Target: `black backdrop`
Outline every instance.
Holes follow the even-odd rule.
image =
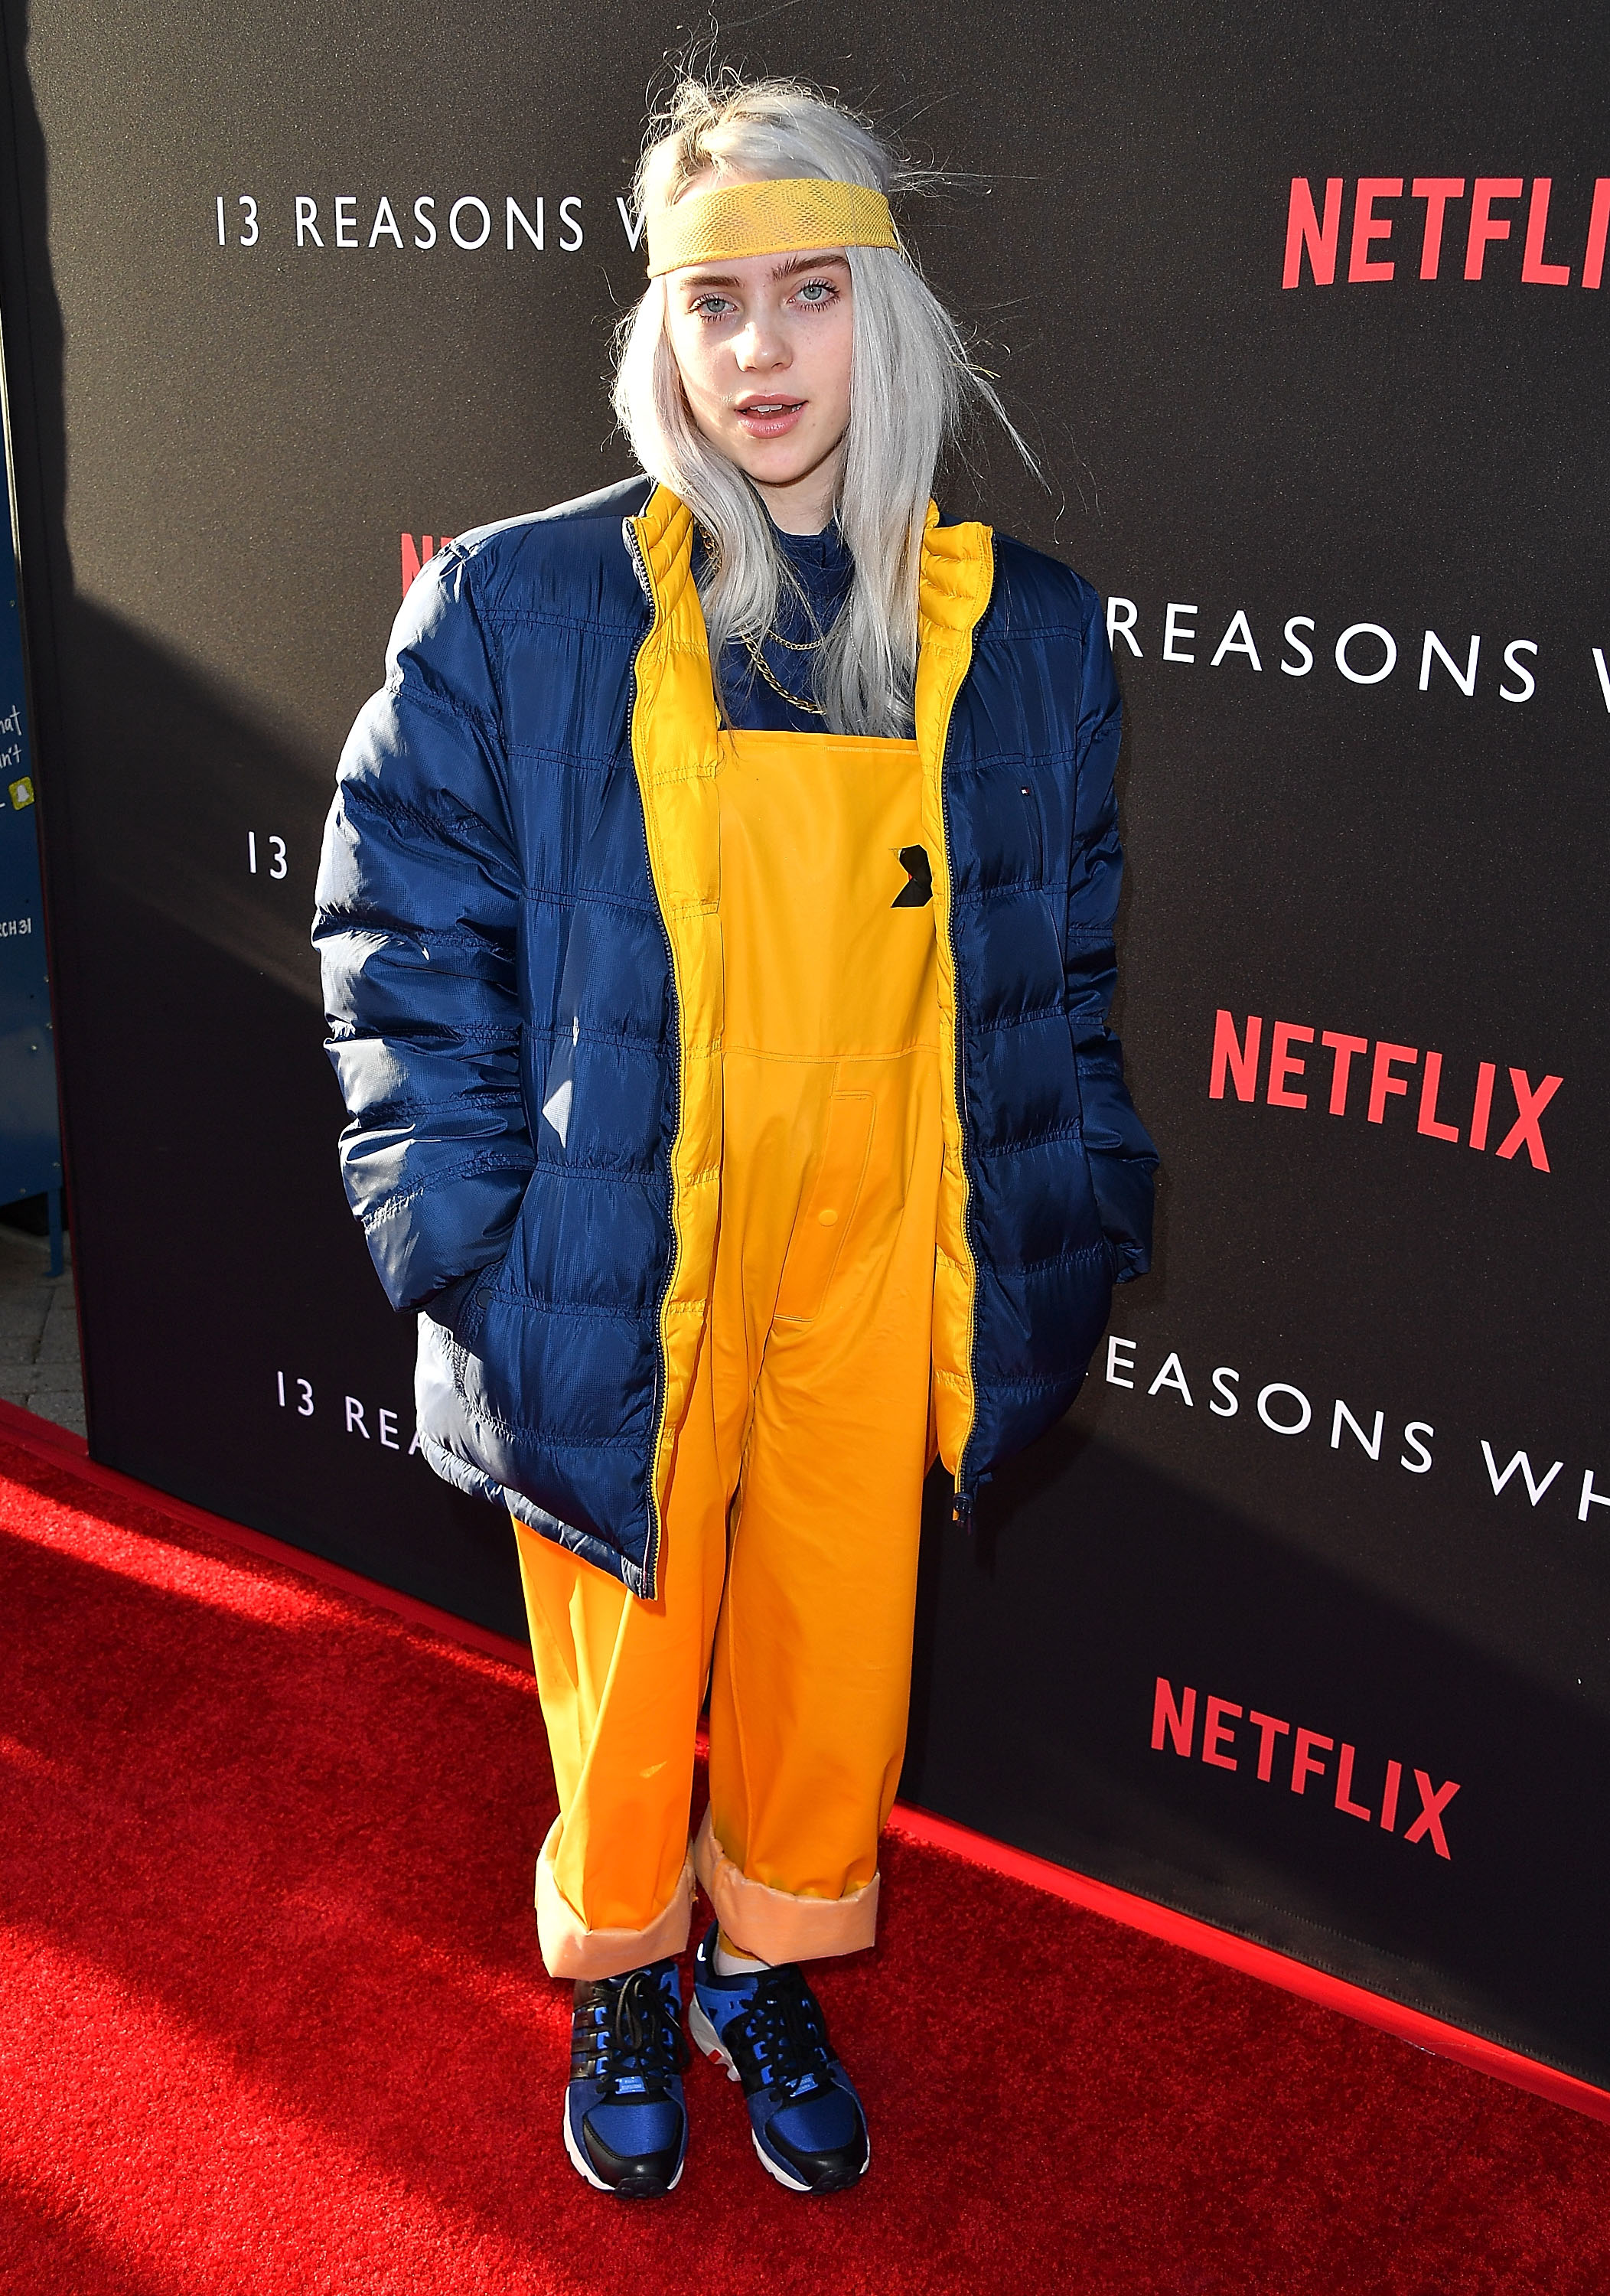
[[[1296,11],[1263,0],[963,11],[785,7],[730,37],[723,53],[869,100],[970,180],[908,220],[931,275],[983,340],[1050,479],[1045,492],[985,439],[947,496],[1077,563],[1109,598],[1128,709],[1123,1026],[1138,1100],[1165,1152],[1157,1273],[1128,1293],[1073,1418],[991,1489],[971,1544],[934,1508],[923,1585],[908,1795],[1016,1842],[1240,1931],[1598,2080],[1610,2082],[1610,2009],[1599,1977],[1610,1677],[1610,1458],[1602,1393],[1602,829],[1610,739],[1610,605],[1601,569],[1604,373],[1602,12],[1574,4]],[[3,292],[94,1451],[123,1470],[512,1634],[521,1626],[507,1529],[410,1454],[412,1331],[388,1315],[340,1194],[307,915],[333,758],[378,667],[411,545],[624,475],[602,398],[610,325],[640,282],[620,216],[648,84],[686,28],[644,4],[600,13],[496,4],[186,5],[4,4],[16,184],[7,185]],[[1426,226],[1451,180],[1437,261]]]

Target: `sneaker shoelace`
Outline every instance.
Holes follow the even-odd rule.
[[[637,1969],[619,1980],[601,1980],[585,2004],[578,2004],[573,2024],[572,2079],[597,2079],[605,2099],[619,2095],[624,2086],[641,2097],[664,2096],[668,2079],[685,2067],[689,2054],[675,2005],[656,1975],[649,1969]]]
[[[777,2086],[796,2101],[832,2087],[830,2067],[835,2061],[821,2009],[797,1964],[781,1964],[760,1972],[748,2006],[725,2029],[723,2037],[739,2070],[745,2094]]]

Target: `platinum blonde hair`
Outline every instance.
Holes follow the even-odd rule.
[[[956,324],[909,259],[890,249],[846,249],[853,284],[851,411],[835,512],[856,572],[847,600],[813,659],[813,692],[829,731],[879,735],[911,734],[918,644],[918,592],[922,537],[938,463],[971,400],[993,412],[1027,457],[990,381],[974,366]],[[742,636],[757,644],[776,619],[782,586],[794,584],[759,495],[740,470],[704,439],[691,418],[666,327],[666,281],[657,277],[618,330],[613,407],[642,468],[685,503],[717,543],[699,580],[714,669],[727,643]],[[633,187],[638,219],[674,204],[694,179],[713,169],[751,179],[816,177],[859,184],[888,194],[915,179],[862,120],[795,82],[683,79],[651,129]]]

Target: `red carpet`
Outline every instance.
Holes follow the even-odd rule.
[[[1610,2285],[1610,2132],[1592,2121],[952,1857],[891,1841],[880,1949],[822,1972],[820,1990],[872,2114],[874,2167],[857,2192],[812,2205],[770,2185],[751,2153],[738,2094],[700,2062],[688,2077],[694,2138],[683,2185],[669,2202],[632,2210],[591,2194],[565,2163],[557,2136],[568,2003],[537,1963],[527,1882],[552,1796],[530,1678],[0,1446],[0,1585],[8,1654],[0,1694],[0,2284],[16,2296],[616,2296],[616,2292],[1091,2292],[1091,2296],[1576,2296]]]

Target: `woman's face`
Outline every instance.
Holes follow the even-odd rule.
[[[832,515],[850,410],[853,292],[849,264],[842,250],[717,261],[670,274],[666,281],[668,334],[693,420],[705,439],[749,476],[779,528],[789,532],[820,532]]]

